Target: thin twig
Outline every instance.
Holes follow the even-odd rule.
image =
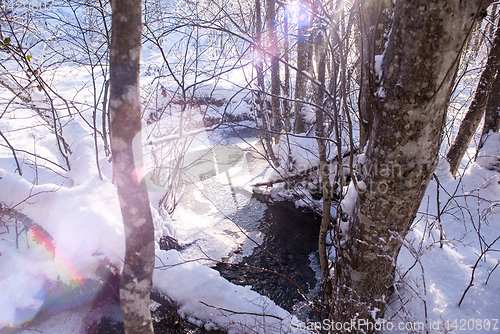
[[[17,166],[17,170],[20,176],[22,176],[22,173],[20,165],[16,155],[16,151],[14,148],[7,139],[1,131],[0,130],[0,135],[4,140],[5,141],[12,152],[14,158]]]
[[[199,302],[208,307],[214,308],[218,310],[229,312],[233,314],[248,315],[258,316],[265,317],[270,317],[283,321],[284,319],[275,315],[269,314],[262,314],[251,312],[242,312],[230,310],[222,307],[218,306],[211,305],[202,301],[199,301]]]
[[[472,273],[471,274],[471,278],[469,284],[465,290],[458,304],[459,308],[465,297],[465,296],[469,290],[474,284],[473,284],[475,272],[479,263],[482,258],[500,238],[500,236],[498,236],[495,240],[486,247],[476,261],[473,267]]]

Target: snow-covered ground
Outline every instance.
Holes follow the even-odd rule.
[[[431,333],[444,332],[462,332],[479,333],[500,332],[500,324],[498,307],[500,288],[500,273],[496,270],[499,262],[500,210],[498,201],[500,192],[500,176],[498,172],[486,170],[476,163],[472,164],[460,180],[455,180],[450,175],[447,162],[442,161],[435,173],[436,177],[431,182],[420,207],[419,213],[398,257],[398,275],[400,282],[394,295],[391,311],[397,313],[393,316],[395,321],[416,322],[424,322]],[[473,284],[461,303],[461,299],[470,283]],[[440,224],[443,232],[442,242],[440,240]],[[438,218],[438,194],[440,216]],[[439,191],[436,180],[439,180]]]
[[[2,325],[17,326],[34,318],[45,302],[47,285],[51,282],[63,282],[76,289],[88,280],[105,281],[97,273],[102,265],[112,270],[120,270],[124,253],[123,229],[116,190],[107,174],[106,161],[102,165],[105,176],[101,181],[94,166],[87,168],[72,162],[73,167],[80,166],[79,172],[72,171],[70,186],[47,183],[34,185],[14,173],[1,170],[1,187],[0,202],[33,220],[33,226],[21,221],[17,223],[19,236],[16,240],[15,219],[6,220],[3,237],[0,247],[2,270],[0,296],[0,312]],[[238,208],[247,204],[251,194],[250,183],[255,180],[260,181],[257,175],[252,176],[242,153],[242,159],[227,171],[205,181],[189,184],[172,220],[167,214],[162,218],[154,207],[153,211],[157,241],[164,235],[174,235],[181,245],[189,245],[184,252],[157,250],[157,268],[154,278],[154,288],[166,294],[180,305],[182,314],[205,322],[208,327],[216,325],[234,329],[234,333],[242,333],[241,326],[248,326],[255,330],[269,326],[288,328],[292,317],[266,297],[261,296],[246,287],[236,286],[222,278],[216,270],[190,260],[208,256],[218,261],[238,248],[245,240],[245,232],[224,216],[233,214]],[[245,315],[229,315],[224,312],[205,305],[200,302],[238,312],[260,313],[270,314],[283,319],[283,323],[272,317],[257,317]],[[73,148],[81,154],[92,154],[92,149],[82,140]],[[232,199],[228,181],[234,189],[244,190]],[[58,332],[63,333],[69,324],[63,324]],[[246,231],[258,240],[255,231]],[[218,193],[206,193],[215,189]],[[21,231],[27,225],[28,231]],[[226,187],[228,191],[221,193]]]
[[[113,184],[111,163],[107,160],[103,144],[99,141],[99,158],[102,180],[97,169],[93,133],[87,123],[92,119],[93,94],[88,66],[66,65],[43,74],[53,79],[53,88],[62,96],[86,107],[81,114],[67,115],[61,105],[64,138],[71,148],[69,172],[57,147],[54,134],[45,127],[30,108],[20,107],[9,109],[0,117],[0,129],[12,145],[21,164],[22,177],[16,170],[17,165],[8,146],[0,146],[0,200],[3,210],[0,225],[0,334],[29,323],[22,333],[32,330],[47,333],[78,333],[84,317],[89,317],[85,304],[75,305],[61,296],[60,310],[43,323],[36,318],[59,285],[66,292],[85,291],[91,300],[111,272],[121,271],[124,254],[124,236],[116,190]],[[162,89],[151,89],[156,77],[150,73],[161,60],[160,52],[146,43],[143,49],[142,84],[145,116],[143,136],[149,167],[161,171],[177,157],[171,143],[177,139],[185,145],[184,156],[203,157],[204,165],[190,167],[181,182],[182,195],[172,216],[160,209],[157,203],[165,191],[164,185],[148,183],[157,241],[163,236],[173,236],[184,249],[164,251],[157,248],[154,287],[180,305],[179,313],[206,329],[221,327],[232,333],[276,333],[299,332],[290,326],[299,321],[271,300],[246,287],[233,285],[208,266],[209,259],[222,260],[242,246],[245,255],[254,247],[247,235],[258,242],[262,237],[252,224],[237,226],[230,218],[249,202],[253,184],[279,178],[260,156],[258,139],[251,133],[239,139],[227,129],[204,132],[205,111],[213,120],[228,112],[234,115],[252,114],[246,93],[240,89],[247,84],[248,71],[238,68],[228,73],[216,84],[214,80],[205,82],[197,90],[197,97],[210,97],[211,103],[189,106],[187,119],[180,120],[178,114],[181,105],[172,103],[174,87],[165,82]],[[471,162],[464,174],[455,180],[449,174],[446,162],[441,161],[398,259],[398,284],[387,315],[394,327],[386,326],[386,332],[411,332],[409,328],[401,330],[400,324],[424,323],[429,333],[500,333],[500,240],[500,175],[498,171],[499,136],[492,136],[477,162]],[[290,142],[282,141],[275,149],[285,162],[277,172],[285,172],[287,159],[292,158],[301,171],[317,163],[315,139],[290,137]],[[160,111],[172,117],[160,127],[147,122],[148,116]],[[48,106],[44,95],[33,88],[33,100],[39,107]],[[274,198],[292,198],[291,193],[277,184]],[[6,89],[1,88],[3,102],[15,96]],[[314,200],[307,197],[296,202],[298,206]],[[183,141],[178,125],[185,124]],[[33,61],[41,61],[41,55],[34,54]],[[174,58],[179,55],[172,53],[170,60],[177,65]],[[356,198],[352,191],[349,196],[351,202]],[[95,85],[103,85],[101,77]],[[173,39],[166,42],[174,45]]]

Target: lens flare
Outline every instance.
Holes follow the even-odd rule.
[[[42,309],[66,310],[93,300],[102,288],[102,284],[98,281],[87,280],[77,266],[65,255],[57,252],[56,244],[50,234],[37,224],[28,228],[27,239],[35,242],[38,246],[21,243],[19,248],[3,248],[0,260],[0,325],[14,328],[29,322],[35,318]],[[62,280],[54,281],[57,275]]]
[[[0,324],[6,326],[13,327],[21,325],[32,320],[39,312],[46,299],[45,292],[43,288],[43,283],[36,276],[21,272],[16,272],[0,281],[0,286],[6,286],[10,288],[0,292],[0,299],[3,303],[0,307]]]
[[[299,27],[303,27],[308,25],[310,20],[310,13],[309,9],[307,5],[298,1],[294,1],[286,5],[285,10],[285,14],[287,17],[289,24]]]

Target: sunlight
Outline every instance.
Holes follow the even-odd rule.
[[[309,9],[307,5],[298,1],[294,1],[286,5],[285,10],[285,14],[287,17],[290,25],[294,25],[298,27],[302,27],[307,26],[310,20],[310,16]]]

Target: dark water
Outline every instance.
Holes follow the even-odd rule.
[[[299,291],[299,286],[306,295],[316,286],[315,274],[311,267],[310,253],[317,260],[317,249],[320,221],[320,216],[315,216],[312,212],[295,208],[294,204],[289,202],[275,202],[266,204],[263,216],[259,222],[258,229],[264,234],[264,238],[260,246],[256,247],[250,256],[245,256],[239,263],[243,265],[219,264],[215,267],[227,280],[239,285],[251,285],[253,290],[270,298],[278,305],[291,312],[296,303],[304,300]],[[258,199],[252,198],[252,202]]]

